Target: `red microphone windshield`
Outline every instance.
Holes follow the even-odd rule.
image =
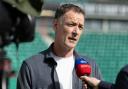
[[[88,64],[80,64],[76,65],[76,73],[78,77],[84,76],[85,75],[90,76],[91,72],[91,66]]]

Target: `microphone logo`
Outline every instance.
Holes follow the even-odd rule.
[[[91,67],[89,63],[83,58],[79,58],[75,60],[75,67],[77,76],[80,77],[86,75],[86,76],[90,76],[91,72]]]

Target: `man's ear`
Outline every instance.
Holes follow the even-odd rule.
[[[53,23],[53,27],[55,31],[57,28],[57,19],[54,19]]]

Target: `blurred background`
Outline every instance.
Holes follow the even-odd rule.
[[[30,56],[39,52],[47,48],[53,42],[54,38],[54,31],[52,27],[52,22],[56,8],[61,4],[66,3],[72,3],[78,5],[83,8],[86,12],[85,30],[76,48],[77,51],[83,55],[87,56],[95,60],[99,66],[101,70],[102,76],[103,74],[103,79],[110,82],[114,82],[117,75],[117,74],[123,65],[128,64],[128,12],[128,0],[44,0],[44,4],[43,4],[41,12],[41,16],[35,17],[35,31],[34,36],[35,34],[34,40],[30,42],[20,43],[18,49],[14,43],[12,43],[4,47],[4,49],[6,52],[6,56],[11,60],[11,64],[12,70],[16,71],[15,72],[15,75],[9,78],[9,89],[16,89],[16,78],[20,67],[23,60],[24,60]]]

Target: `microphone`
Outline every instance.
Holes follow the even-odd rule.
[[[76,73],[79,78],[82,76],[87,75],[85,76],[90,76],[91,72],[91,65],[87,62],[89,61],[87,61],[83,58],[79,58],[75,60],[75,67]],[[92,87],[87,84],[88,88],[88,89],[92,89]],[[86,81],[82,81],[85,82],[86,84]]]
[[[86,75],[86,76],[90,76],[91,72],[91,67],[89,63],[83,58],[79,58],[75,60],[75,67],[77,76],[80,77]]]

